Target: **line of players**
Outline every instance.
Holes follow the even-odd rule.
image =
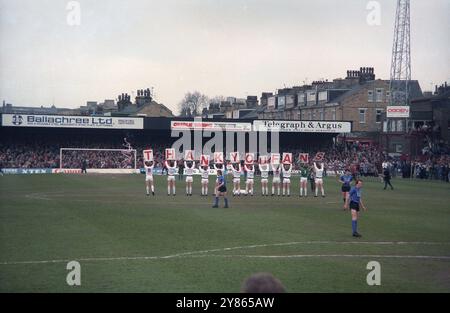
[[[354,178],[352,174],[347,170],[344,175],[340,176],[338,180],[343,184],[341,188],[344,204],[344,210],[350,210],[352,217],[352,233],[353,237],[361,237],[357,230],[357,228],[360,206],[366,211],[367,210],[361,199],[361,193],[362,181],[357,179],[353,189],[350,185]],[[280,185],[282,185],[283,195],[290,196],[290,192],[292,164],[258,164],[261,175],[262,196],[268,196],[268,188],[269,172],[271,169],[273,174],[272,183],[272,197],[275,193],[275,187],[280,197]],[[226,185],[224,178],[226,171],[226,167],[222,164],[214,164],[217,173],[216,186],[214,191],[215,197],[213,208],[217,208],[220,196],[224,196],[224,208],[228,208],[227,192]],[[176,194],[175,177],[178,171],[175,161],[166,161],[168,188],[168,196]],[[312,167],[315,174],[315,197],[318,197],[318,190],[321,189],[322,197],[326,197],[323,186],[323,176],[324,166],[322,162],[319,166],[314,162]],[[194,170],[196,167],[196,161],[185,161],[186,191],[186,196],[192,196],[192,189]],[[242,170],[240,163],[235,163],[229,165],[233,179],[233,195],[240,196],[240,181]],[[246,194],[253,195],[253,191],[255,172],[255,164],[244,164],[244,169],[247,173],[246,186]],[[154,196],[153,170],[154,164],[151,160],[145,162],[147,196],[151,190]],[[209,166],[200,166],[199,169],[201,176],[202,196],[208,196],[209,172]],[[300,196],[307,195],[307,184],[309,173],[309,168],[304,164],[300,170]],[[281,184],[281,174],[283,179]]]
[[[266,163],[257,165],[261,175],[261,196],[269,196],[269,173],[272,172],[272,182],[271,195],[291,196],[291,184],[292,164],[278,164]],[[224,164],[218,164],[214,163],[213,166],[216,171],[220,170],[226,175],[228,172],[233,178],[233,196],[240,196],[241,194],[253,196],[256,164],[252,164],[230,163],[224,168]],[[317,198],[319,189],[323,198],[325,194],[323,183],[323,177],[324,167],[323,163],[319,163],[313,162],[312,168],[307,164],[303,164],[300,169],[300,197],[307,196],[307,185],[311,170],[314,174],[315,196]],[[165,161],[165,165],[167,169],[167,196],[176,195],[176,177],[178,170],[176,161]],[[186,196],[192,196],[193,186],[193,178],[197,163],[194,161],[184,161],[184,174],[186,177]],[[154,161],[146,161],[144,165],[146,176],[146,193],[155,195],[153,179],[154,165]],[[201,196],[208,196],[209,175],[210,166],[201,166],[198,164],[198,168],[201,178]],[[241,178],[243,168],[246,174],[245,185],[245,191],[241,191]]]

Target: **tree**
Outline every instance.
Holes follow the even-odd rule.
[[[209,100],[208,96],[204,95],[197,91],[193,91],[195,92],[190,92],[186,93],[183,99],[179,104],[179,108],[180,116],[189,117],[197,116],[201,114],[202,110],[208,106]]]
[[[214,97],[212,97],[210,102],[212,103],[216,103],[219,104],[223,101],[227,101],[226,100],[225,96],[219,95]]]

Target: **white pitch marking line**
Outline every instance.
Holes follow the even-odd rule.
[[[48,198],[45,194],[37,193],[31,193],[33,194],[29,194],[25,195],[26,198],[40,200],[44,200],[49,201],[53,199]]]
[[[362,241],[339,242],[329,241],[307,241],[303,242],[295,242],[266,244],[261,244],[242,246],[222,248],[206,250],[200,250],[164,256],[146,256],[122,257],[74,258],[70,260],[68,259],[43,260],[39,261],[10,261],[0,262],[0,265],[38,264],[61,263],[66,263],[73,260],[82,261],[109,261],[132,260],[154,260],[167,259],[192,256],[195,257],[210,256],[215,256],[213,255],[207,254],[211,252],[221,252],[234,250],[258,248],[262,247],[295,245],[308,244],[348,244],[352,245],[354,244],[365,245],[363,244],[372,245],[450,245],[450,242],[396,242],[382,241],[378,242]],[[304,255],[304,257],[311,257],[315,256],[317,257],[334,256],[332,255]],[[423,256],[425,258],[450,258],[445,256],[441,257],[427,256]],[[348,255],[352,257],[364,257],[357,255]],[[409,256],[396,256],[400,258]],[[418,258],[422,256],[410,256]],[[280,257],[291,257],[289,256],[277,256]],[[344,257],[345,255],[334,255]],[[259,256],[269,258],[270,256]],[[249,258],[253,256],[245,256]]]
[[[450,256],[434,256],[412,255],[359,255],[337,254],[320,254],[316,255],[312,254],[290,255],[220,255],[209,254],[205,255],[191,255],[190,257],[194,258],[209,257],[221,257],[225,258],[229,257],[244,258],[314,258],[333,257],[356,258],[389,258],[412,259],[441,259],[450,260]]]
[[[34,193],[26,194],[25,197],[29,199],[39,200],[52,201],[60,200],[67,197],[68,196],[67,194],[59,192],[50,192],[46,193]],[[88,199],[72,199],[69,201],[74,202],[89,202],[93,200]],[[117,201],[103,200],[102,201],[102,202],[111,203]],[[96,196],[97,195],[91,194],[92,197]]]

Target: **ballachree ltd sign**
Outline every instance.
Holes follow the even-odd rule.
[[[72,128],[84,128],[129,129],[143,129],[143,118],[137,118],[114,117],[102,116],[73,116],[51,115],[37,115],[15,114],[2,114],[2,126],[29,127],[49,127]]]
[[[253,131],[265,131],[269,132],[273,131],[286,132],[300,132],[323,133],[351,133],[351,122],[329,121],[289,121],[267,120],[257,120],[253,122]]]

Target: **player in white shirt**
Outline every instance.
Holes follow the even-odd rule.
[[[280,196],[280,192],[281,176],[281,165],[279,164],[272,164],[272,171],[273,175],[272,182],[272,194],[270,195],[274,196],[275,192],[275,187],[277,188],[277,192],[278,196]]]
[[[265,164],[259,164],[259,170],[261,173],[261,180],[262,196],[268,196],[268,184],[269,168],[269,164],[267,163]]]
[[[318,190],[320,187],[321,191],[322,197],[325,197],[324,189],[323,184],[323,179],[324,165],[323,163],[319,164],[320,167],[317,166],[316,162],[314,162],[315,180],[315,197],[319,196],[318,195]]]
[[[247,174],[246,185],[246,194],[251,194],[249,195],[253,196],[254,176],[255,170],[255,167],[252,163],[251,165],[245,164],[244,167]]]
[[[145,173],[146,177],[145,176],[146,190],[146,194],[148,197],[151,189],[151,191],[153,196],[155,195],[154,190],[153,174],[154,162],[152,161],[145,161],[144,164]]]
[[[208,194],[209,175],[209,167],[207,166],[202,166],[204,167],[199,167],[199,170],[201,174],[201,180],[202,190],[201,195],[203,196],[207,196]]]
[[[168,179],[167,177],[168,185],[168,196],[172,193],[174,197],[176,195],[176,191],[175,176],[177,172],[177,169],[176,162],[174,161],[167,160],[165,163],[167,170]]]
[[[184,161],[184,170],[186,177],[186,196],[192,196],[193,174],[194,174],[195,165],[195,162],[193,161]]]
[[[233,178],[233,196],[238,195],[236,196],[240,196],[240,188],[241,174],[242,168],[240,163],[233,163],[232,162],[231,167]]]
[[[290,188],[291,180],[290,182],[292,168],[292,164],[283,164],[282,168],[283,178],[283,184],[282,189],[283,187],[282,195],[285,196],[285,192],[289,198],[290,194]]]

